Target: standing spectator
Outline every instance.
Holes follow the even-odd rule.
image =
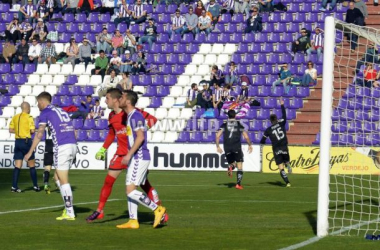
[[[2,55],[0,57],[0,63],[12,63],[13,59],[14,54],[15,56],[16,50],[16,49],[14,45],[8,40],[6,40],[3,47]]]
[[[67,56],[65,60],[64,59],[64,64],[71,63],[74,69],[75,63],[75,61],[79,53],[79,49],[74,38],[71,38],[70,40],[70,44],[68,48],[66,50],[66,56]]]
[[[205,10],[205,8],[202,1],[200,0],[198,1],[197,2],[197,7],[196,7],[194,12],[199,18],[202,14],[203,10]]]
[[[355,4],[355,8],[358,8],[362,13],[364,17],[364,18],[368,18],[368,12],[367,7],[365,2],[361,0],[354,0]]]
[[[72,13],[74,14],[78,13],[79,9],[78,8],[78,1],[80,0],[68,0],[66,2],[67,4],[66,8],[63,12],[64,14],[68,13]]]
[[[122,80],[117,84],[116,88],[117,88],[123,91],[124,90],[131,90],[133,89],[133,85],[132,81],[129,76],[129,73],[125,72],[123,72],[122,75]]]
[[[213,65],[211,70],[210,81],[213,86],[216,83],[220,84],[219,85],[219,86],[225,82],[225,78],[222,70],[219,69],[217,65]]]
[[[337,0],[326,0],[322,0],[322,5],[320,9],[318,10],[322,11],[326,11],[327,5],[327,4],[329,1],[331,2],[330,4],[329,11],[332,11],[335,7],[337,3]]]
[[[189,13],[185,14],[185,20],[186,24],[184,27],[183,32],[182,30],[182,35],[186,33],[192,32],[195,38],[195,36],[197,31],[198,21],[198,17],[197,15],[193,13],[193,8],[191,5],[189,8]],[[211,1],[216,1],[214,0],[213,0]]]
[[[111,70],[110,75],[111,76],[104,81],[104,82],[100,87],[98,91],[98,94],[99,98],[100,98],[106,95],[108,89],[113,88],[114,88],[118,85],[120,80],[119,79],[116,75],[116,74],[115,70]]]
[[[70,114],[71,119],[77,119],[78,117],[82,117],[83,120],[85,120],[93,107],[92,101],[92,97],[93,96],[90,95],[86,96],[86,101],[81,101],[81,103],[79,106],[77,111]]]
[[[225,77],[225,81],[226,85],[228,85],[232,86],[234,84],[238,83],[238,74],[237,70],[236,65],[233,61],[232,63],[231,61],[228,73]]]
[[[21,43],[18,45],[15,56],[13,59],[14,64],[15,63],[19,63],[22,62],[22,63],[25,68],[25,64],[29,63],[29,61],[28,56],[29,46],[25,39],[21,39]]]
[[[359,9],[355,8],[355,4],[354,2],[350,2],[349,4],[349,8],[346,13],[346,22],[349,23],[355,24],[361,26],[365,25],[364,24],[364,18],[363,14]],[[352,33],[347,33],[345,34],[350,43],[352,53],[353,51],[354,53],[357,46],[358,37],[356,34]]]
[[[314,85],[317,83],[317,71],[314,67],[314,63],[310,61],[307,64],[307,68],[305,71],[304,75],[303,75],[301,84],[304,86],[310,86],[311,84]]]
[[[116,73],[117,74],[119,74],[121,70],[121,59],[118,55],[118,53],[115,49],[112,53],[112,56],[110,60],[108,72],[110,73],[113,69]]]
[[[219,113],[223,105],[222,99],[223,95],[223,90],[218,83],[215,82],[214,85],[214,89],[212,97],[213,107],[214,109],[218,109]]]
[[[303,28],[302,30],[301,28],[301,35],[296,41],[292,43],[292,55],[294,58],[294,54],[299,51],[305,52],[309,47],[310,49],[310,38],[307,30]]]
[[[40,18],[44,20],[44,21],[48,21],[50,15],[49,14],[49,7],[48,9],[45,3],[45,0],[41,0],[38,6],[36,12],[36,16],[34,17],[38,19]]]
[[[36,39],[34,39],[32,40],[32,44],[29,48],[28,54],[29,58],[29,63],[33,63],[37,66],[39,55],[40,57],[41,49],[42,49],[41,46]]]
[[[118,54],[120,54],[120,56],[123,52],[123,41],[124,39],[119,30],[115,30],[114,36],[112,37],[111,41],[111,45],[113,50],[117,50]]]
[[[235,1],[233,0],[225,0],[222,5],[222,8],[221,13],[224,14],[228,12],[229,12],[232,17],[234,13],[234,7]]]
[[[177,9],[173,18],[172,19],[172,23],[171,28],[172,29],[168,30],[169,36],[170,38],[173,33],[176,34],[183,34],[181,33],[185,30],[184,28],[186,21],[185,19],[181,14],[179,9]]]
[[[146,63],[145,54],[141,51],[138,52],[138,58],[137,56],[136,62],[133,63],[132,68],[132,74],[136,75],[136,74],[140,73],[144,73],[146,72],[145,65],[146,67]]]
[[[280,75],[279,79],[272,83],[272,91],[274,91],[276,85],[278,85],[282,83],[284,88],[284,93],[286,94],[289,92],[290,88],[291,77],[292,73],[288,69],[288,64],[286,63],[282,65],[278,65],[280,70],[279,75]]]
[[[92,69],[91,72],[92,75],[101,75],[103,80],[105,75],[108,64],[108,59],[105,55],[104,51],[102,49],[99,53],[99,57],[96,58],[95,63],[95,69]]]
[[[145,22],[147,18],[147,13],[144,9],[141,0],[137,0],[137,2],[133,7],[132,15],[132,19],[133,23],[138,24]]]
[[[253,32],[254,33],[261,32],[263,28],[262,25],[262,17],[258,14],[259,11],[257,7],[253,7],[253,10],[250,17],[247,20],[247,25],[245,29],[245,33],[249,33]]]
[[[93,106],[90,113],[88,114],[87,119],[98,119],[102,117],[102,108],[101,108],[99,99],[96,99],[95,102],[95,106]]]
[[[237,0],[236,2],[235,0],[234,8],[234,12],[237,13],[244,13],[246,8],[247,8],[248,4],[248,1],[244,0]]]
[[[128,9],[128,5],[126,2],[126,0],[122,0],[122,4],[120,5],[119,14],[117,18],[115,18],[114,23],[115,23],[115,27],[117,27],[119,23],[126,23],[127,27],[128,28],[129,28],[130,22],[130,16],[132,15],[132,11]]]
[[[213,107],[212,100],[212,90],[210,89],[207,81],[204,80],[199,83],[202,84],[203,90],[198,93],[197,98],[197,105],[204,109],[208,109]]]
[[[190,88],[187,92],[187,97],[186,101],[185,108],[193,108],[197,103],[198,87],[196,83],[192,83],[194,84],[191,84],[191,90]]]
[[[121,63],[121,72],[125,72],[130,73],[132,72],[132,66],[133,62],[131,58],[131,54],[130,51],[127,50],[125,53],[125,61]]]
[[[43,23],[43,19],[39,18],[38,21],[38,22],[33,31],[30,39],[35,39],[39,41],[44,41],[48,33],[48,31],[47,26]]]
[[[207,36],[210,32],[211,34],[211,18],[207,15],[205,10],[202,11],[202,17],[201,15],[198,19],[198,24],[197,33],[204,32],[205,32]]]
[[[80,64],[78,63],[84,62],[85,64],[85,68],[87,68],[87,66],[91,60],[91,42],[86,38],[84,38],[83,41],[83,43],[79,48],[78,58],[75,60],[75,64]]]
[[[260,12],[272,12],[274,11],[273,0],[259,0],[259,8]]]
[[[102,32],[96,36],[96,42],[97,52],[98,54],[100,50],[106,51],[104,52],[107,53],[110,51],[111,47],[112,40],[111,42],[112,37],[111,36],[108,32],[107,28],[103,28]]]
[[[364,86],[368,88],[372,88],[372,86],[373,86],[377,76],[377,72],[376,69],[373,68],[373,64],[372,63],[368,63],[367,62],[366,67],[363,73],[364,73]]]
[[[221,14],[221,6],[217,3],[215,3],[215,0],[210,0],[210,3],[207,8],[207,11],[211,13],[212,17],[212,25],[215,26],[217,24]]]
[[[318,61],[320,60],[322,54],[323,48],[324,39],[323,36],[323,31],[321,28],[317,27],[315,30],[315,34],[312,35],[311,43],[311,47],[306,51],[309,57],[313,51],[317,51]]]
[[[5,31],[6,38],[11,41],[13,41],[14,44],[16,44],[17,40],[21,40],[21,35],[19,22],[17,18],[14,18],[8,25],[6,30]]]
[[[116,6],[115,5],[115,1],[113,0],[101,0],[102,5],[95,10],[103,14],[108,13],[110,13],[111,17],[114,13],[114,10]]]
[[[242,87],[239,95],[238,96],[236,101],[238,102],[241,101],[247,101],[249,99],[248,92],[248,86],[247,82],[242,82]]]
[[[124,37],[123,46],[124,50],[129,51],[131,54],[131,56],[136,53],[136,46],[137,44],[135,36],[133,35],[129,29],[126,30],[126,35]]]
[[[34,5],[32,0],[28,0],[27,4],[21,7],[18,13],[18,17],[19,21],[23,21],[24,19],[28,21],[31,25],[33,23],[35,16],[37,7]]]
[[[141,45],[144,43],[148,42],[151,49],[152,47],[152,43],[156,41],[157,33],[157,28],[154,24],[154,20],[152,19],[150,19],[147,26],[144,31],[144,36],[140,37],[138,44]]]
[[[46,62],[48,65],[49,67],[53,62],[53,64],[55,63],[55,59],[56,53],[55,47],[52,43],[50,39],[49,38],[46,42],[46,46],[41,50],[40,56],[38,60],[39,64],[40,63]]]
[[[81,12],[85,12],[86,16],[88,17],[90,12],[94,10],[94,5],[93,0],[79,0],[77,10]]]
[[[29,41],[30,38],[32,33],[33,28],[31,24],[28,21],[24,20],[25,21],[21,23],[20,28],[21,37],[25,39],[27,41]]]

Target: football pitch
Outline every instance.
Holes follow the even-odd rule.
[[[162,249],[279,249],[288,247],[315,237],[317,208],[317,175],[289,175],[293,188],[284,188],[279,174],[245,173],[242,184],[245,190],[235,190],[236,172],[233,178],[228,178],[225,172],[198,172],[150,171],[149,178],[152,184],[157,190],[169,214],[169,225],[156,229],[152,229],[153,213],[140,205],[139,210],[140,230],[118,229],[114,226],[128,221],[128,215],[124,184],[125,180],[124,173],[116,182],[109,201],[106,205],[104,219],[90,224],[84,220],[96,208],[100,189],[107,171],[74,170],[70,172],[70,182],[73,187],[75,211],[77,217],[75,221],[56,221],[55,218],[61,214],[63,207],[61,195],[56,191],[48,195],[44,192],[36,193],[30,189],[32,187],[28,169],[22,169],[18,187],[26,191],[20,194],[10,193],[12,170],[1,170],[0,175],[0,228],[1,242],[0,249],[36,249],[40,250],[73,249]],[[380,241],[366,241],[363,237],[344,236],[330,236],[299,249],[380,249]],[[42,185],[42,170],[38,170],[39,184]]]

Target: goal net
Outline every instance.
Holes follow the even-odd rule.
[[[380,105],[380,81],[375,80],[380,71],[380,64],[378,56],[377,47],[380,43],[380,31],[373,28],[353,25],[328,17],[325,22],[324,66],[323,70],[322,105],[320,144],[321,157],[320,164],[318,206],[318,221],[317,230],[319,236],[332,235],[343,235],[364,236],[368,234],[380,235],[380,229]]]

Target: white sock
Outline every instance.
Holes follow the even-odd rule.
[[[63,200],[64,198],[64,203],[66,210],[67,214],[71,217],[75,217],[74,213],[73,204],[73,196],[70,184],[68,183],[61,186],[61,193]]]
[[[128,207],[129,215],[129,219],[133,219],[137,220],[138,218],[138,203],[130,198],[128,196]]]
[[[354,150],[357,152],[364,155],[368,156],[371,149],[370,147],[358,147]]]
[[[132,192],[128,194],[128,198],[129,198],[139,203],[152,210],[152,211],[156,209],[157,207],[157,205],[152,201],[144,194],[141,192],[137,190],[133,190]]]

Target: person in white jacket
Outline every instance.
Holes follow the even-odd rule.
[[[30,45],[28,53],[29,61],[30,63],[34,63],[37,67],[38,61],[38,59],[40,55],[41,51],[41,46],[36,39],[33,39],[32,41],[32,45]]]
[[[114,70],[113,69],[110,73],[110,77],[105,79],[103,83],[100,87],[98,91],[98,94],[99,98],[100,98],[106,95],[108,89],[113,88],[115,88],[117,84],[118,84],[120,80],[119,79],[116,75],[116,71]]]

